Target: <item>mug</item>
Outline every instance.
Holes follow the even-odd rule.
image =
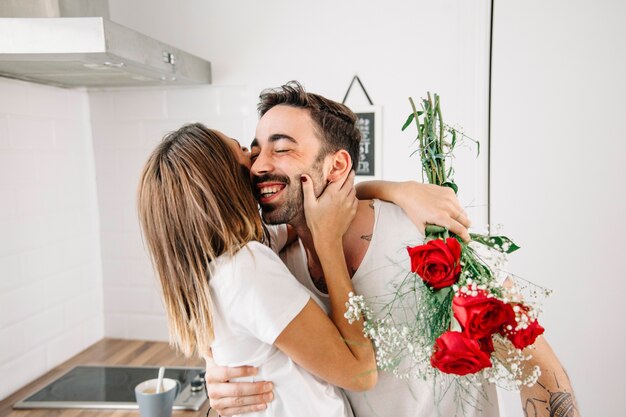
[[[142,382],[135,387],[135,394],[141,417],[171,417],[175,399],[180,390],[180,383],[175,379],[164,378],[162,392],[156,393],[158,379],[153,379]]]

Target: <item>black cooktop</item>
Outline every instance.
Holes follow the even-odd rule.
[[[128,409],[137,408],[134,391],[135,386],[144,381],[156,378],[158,374],[158,367],[90,366],[77,366],[43,388],[14,405],[14,408],[97,408]],[[165,377],[178,380],[181,384],[181,391],[175,401],[174,409],[198,410],[207,398],[204,389],[197,391],[192,390],[192,380],[195,387],[203,387],[203,381],[200,385],[202,368],[165,368]]]

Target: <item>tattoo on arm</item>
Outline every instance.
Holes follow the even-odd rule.
[[[569,393],[564,391],[560,392],[550,393],[549,408],[550,413],[550,417],[575,417],[575,411],[574,397]]]
[[[543,409],[547,411],[550,417],[573,417],[578,416],[574,395],[573,394],[562,389],[557,378],[556,374],[554,374],[557,390],[553,392],[541,383],[537,382],[537,384],[547,392],[547,401],[539,398],[529,398],[524,405],[523,409],[525,417],[538,417],[544,415],[541,411]]]
[[[538,411],[537,406],[534,401],[538,401],[540,400],[527,399],[523,409],[524,415],[524,417],[538,417]]]
[[[368,234],[366,235],[361,235],[361,239],[368,241],[371,241],[372,237],[373,234]],[[374,200],[370,200],[369,202],[369,206],[371,209],[375,209],[374,204]]]

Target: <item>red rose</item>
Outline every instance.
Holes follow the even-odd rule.
[[[482,369],[492,366],[489,353],[485,352],[481,349],[478,341],[469,338],[461,332],[447,331],[438,338],[435,343],[435,350],[431,358],[431,365],[444,373],[460,375],[464,375],[476,373]]]
[[[435,289],[439,289],[453,285],[456,282],[461,271],[460,259],[461,251],[461,246],[455,238],[449,238],[445,241],[438,239],[434,239],[423,245],[412,247],[407,247],[408,252],[411,259],[411,270],[419,275],[427,285]]]
[[[494,352],[494,348],[493,341],[491,336],[488,336],[478,340],[479,345],[482,351],[490,354]]]
[[[537,320],[533,320],[526,328],[515,330],[516,323],[513,321],[511,324],[514,330],[507,331],[506,334],[507,338],[511,341],[514,346],[519,349],[523,349],[528,346],[533,344],[538,336],[544,333],[544,328],[539,324]]]
[[[452,307],[454,316],[462,327],[466,335],[473,339],[481,339],[485,337],[489,337],[494,333],[501,331],[503,325],[515,320],[515,315],[511,306],[493,297],[489,297],[487,292],[483,290],[478,290],[476,295],[462,294],[453,298]]]

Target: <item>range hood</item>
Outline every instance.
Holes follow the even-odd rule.
[[[1,0],[0,5],[0,76],[64,87],[88,87],[92,88],[167,85],[204,84],[211,82],[211,67],[209,62],[118,24],[108,19],[108,5],[106,0]]]

